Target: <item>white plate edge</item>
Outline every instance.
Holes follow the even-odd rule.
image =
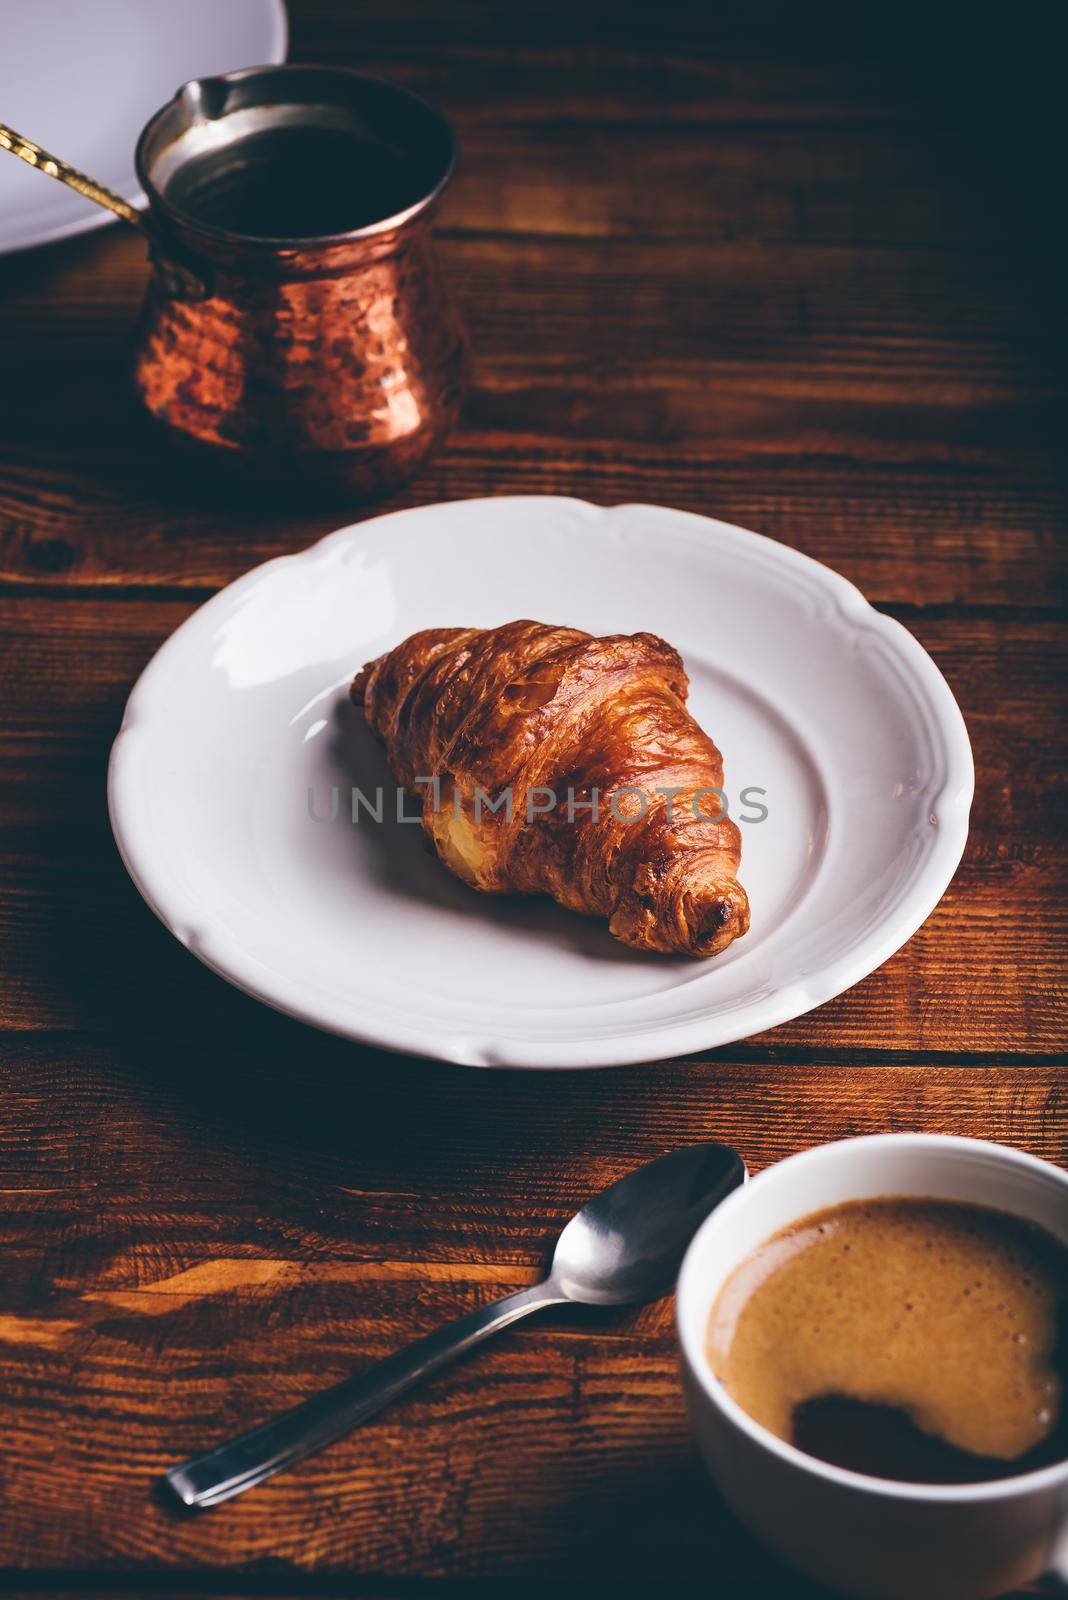
[[[5,246],[0,245],[0,259],[47,247],[119,222],[119,217],[86,199],[86,215],[50,227],[36,237]],[[248,66],[265,65],[280,65],[286,61],[289,45],[289,20],[285,0],[261,0],[262,5],[273,13],[273,33],[267,53],[260,62],[243,63]],[[147,197],[136,183],[115,191],[139,212],[148,206]],[[179,92],[183,84],[177,84],[174,93]],[[228,70],[241,70],[236,66]]]
[[[946,679],[929,654],[904,625],[876,610],[857,587],[829,566],[767,536],[700,514],[639,502],[601,506],[577,497],[527,495],[466,498],[389,512],[335,529],[306,547],[260,563],[204,602],[160,645],[135,682],[109,759],[107,789],[109,819],[122,862],[146,904],[181,943],[217,974],[268,1006],[318,1028],[369,1046],[466,1065],[559,1070],[632,1065],[731,1044],[780,1025],[827,1002],[875,971],[911,938],[935,908],[955,874],[967,843],[969,811],[974,793],[974,763],[964,718]],[[616,1038],[542,1041],[470,1038],[390,1022],[388,1036],[339,1015],[327,1020],[300,999],[301,988],[271,974],[276,994],[268,994],[257,980],[257,963],[237,943],[216,937],[211,953],[202,946],[195,907],[181,917],[162,909],[169,897],[157,887],[167,874],[141,871],[117,795],[141,709],[180,634],[209,627],[216,612],[232,607],[270,571],[285,563],[311,562],[361,531],[396,519],[456,512],[465,506],[564,505],[601,517],[627,511],[667,515],[673,523],[683,519],[707,538],[709,525],[732,542],[761,543],[783,564],[794,567],[833,599],[839,611],[857,626],[882,637],[905,663],[944,742],[948,773],[941,791],[931,802],[938,815],[938,835],[923,864],[925,884],[912,886],[880,933],[820,971],[817,981],[799,982],[721,1016],[725,1025],[710,1035],[703,1019],[659,1026],[627,1040]]]

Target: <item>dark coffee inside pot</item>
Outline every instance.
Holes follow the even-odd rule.
[[[413,161],[392,145],[356,130],[310,124],[281,126],[250,134],[191,156],[175,168],[162,187],[168,204],[196,221],[240,235],[276,239],[307,238],[353,231],[390,218],[418,202],[425,194],[426,178]]]

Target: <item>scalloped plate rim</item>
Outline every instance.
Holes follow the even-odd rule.
[[[219,976],[270,1007],[320,1029],[375,1048],[473,1066],[539,1069],[565,1069],[631,1065],[723,1046],[780,1025],[823,1004],[866,977],[906,943],[929,916],[954,875],[966,845],[975,771],[966,727],[952,692],[932,658],[903,624],[875,610],[854,584],[830,567],[777,540],[711,517],[639,501],[603,506],[571,496],[505,495],[446,501],[389,512],[333,530],[305,548],[271,558],[248,571],[205,601],[160,646],[135,683],[110,757],[107,790],[111,826],[123,864],[149,907],[180,942]],[[163,853],[147,854],[136,840],[131,798],[125,791],[131,746],[179,655],[254,592],[266,574],[291,565],[312,567],[341,546],[357,545],[390,524],[412,524],[473,507],[493,506],[503,514],[516,504],[577,509],[593,524],[635,513],[658,516],[707,540],[712,533],[808,580],[814,592],[828,598],[841,619],[885,644],[923,694],[944,741],[948,775],[933,802],[939,823],[932,847],[920,863],[920,876],[877,927],[833,961],[760,999],[677,1023],[657,1023],[619,1035],[608,1032],[599,1037],[530,1039],[521,1033],[429,1033],[427,1026],[328,1014],[322,1003],[272,974],[267,982],[242,944],[203,927],[201,918],[168,880]]]

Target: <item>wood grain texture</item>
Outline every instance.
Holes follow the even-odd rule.
[[[1019,306],[1008,266],[962,256],[735,244],[728,247],[444,238],[443,256],[471,331],[475,371],[462,428],[416,484],[378,508],[493,493],[571,493],[603,501],[659,500],[757,527],[839,568],[876,600],[887,602],[1057,605],[1064,600],[1066,487],[1058,471],[1049,376],[1043,366],[1042,302]],[[370,509],[292,510],[237,499],[231,486],[204,486],[137,410],[124,367],[146,271],[139,242],[117,232],[78,243],[32,271],[21,258],[0,268],[9,280],[10,314],[0,321],[0,358],[19,400],[0,435],[0,583],[24,586],[177,586],[203,592]]]
[[[1068,1166],[1065,524],[1066,321],[1053,11],[1024,1],[995,33],[972,7],[965,28],[936,8],[872,29],[856,3],[628,3],[291,0],[292,59],[346,62],[392,77],[440,103],[458,127],[462,161],[440,216],[440,256],[471,331],[475,371],[462,426],[424,473],[381,510],[471,495],[550,493],[669,503],[757,528],[836,567],[917,634],[950,680],[970,728],[979,774],[971,840],[957,879],[930,921],[882,970],[814,1014],[713,1056],[591,1074],[478,1073],[361,1050],[267,1012],[208,973],[155,922],[122,872],[106,825],[105,758],[131,684],[151,653],[199,600],[249,567],[380,508],[295,509],[251,502],[192,474],[134,408],[125,367],[146,272],[139,242],[118,230],[0,261],[0,706],[0,1587],[10,1592],[418,1596],[669,1591],[718,1577],[717,1594],[824,1600],[751,1544],[706,1485],[685,1432],[668,1302],[607,1318],[573,1311],[526,1325],[330,1451],[207,1518],[178,1518],[153,1493],[163,1466],[537,1274],[560,1222],[598,1186],[672,1146],[715,1136],[737,1145],[753,1170],[823,1139],[912,1128],[988,1136]]]
[[[718,1551],[727,1571],[766,1570],[717,1507],[694,1461],[681,1409],[668,1301],[627,1314],[564,1313],[530,1324],[295,1472],[208,1518],[175,1518],[149,1497],[155,1474],[171,1460],[336,1378],[485,1299],[531,1281],[569,1210],[639,1159],[713,1135],[739,1146],[754,1170],[818,1139],[919,1125],[989,1135],[1057,1161],[1067,1158],[1064,1075],[1040,1061],[1023,1073],[948,1066],[811,1064],[791,1068],[729,1059],[559,1078],[549,1096],[539,1078],[353,1056],[339,1041],[305,1035],[299,1076],[286,1056],[223,1041],[192,1054],[184,1044],[32,1038],[10,1043],[0,1115],[21,1137],[4,1151],[0,1240],[6,1265],[0,1304],[0,1412],[9,1446],[0,1460],[0,1561],[77,1568],[232,1568],[269,1557],[274,1571],[495,1575],[585,1571],[694,1574]]]
[[[0,862],[0,956],[9,980],[0,1003],[0,1024],[19,1029],[108,1027],[119,1002],[128,1026],[153,1030],[176,1010],[178,1027],[251,1025],[257,1008],[193,961],[154,921],[123,874],[106,826],[103,789],[106,758],[128,688],[156,646],[191,610],[186,603],[135,600],[19,598],[0,602],[0,686],[11,711],[0,737],[4,832]],[[1063,885],[1066,849],[1064,785],[1049,761],[1068,733],[1066,634],[1056,622],[919,615],[911,626],[949,678],[968,722],[981,775],[966,860],[943,903],[903,951],[853,991],[765,1037],[768,1044],[813,1048],[883,1048],[904,1042],[919,1050],[1030,1054],[1063,1050],[1068,1032]]]

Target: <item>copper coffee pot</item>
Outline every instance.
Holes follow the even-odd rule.
[[[154,269],[140,322],[133,368],[134,388],[153,416],[210,457],[247,469],[255,483],[368,497],[406,479],[454,422],[459,406],[464,365],[463,337],[441,283],[430,243],[430,217],[455,163],[455,142],[446,120],[418,97],[394,85],[347,69],[296,65],[248,69],[188,83],[149,121],[138,142],[135,167],[149,201],[147,217],[36,146],[0,128],[0,144],[114,210],[149,234]]]

